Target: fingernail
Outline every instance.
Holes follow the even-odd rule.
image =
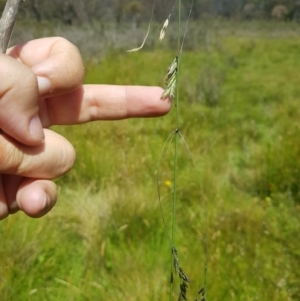
[[[48,78],[37,76],[37,79],[40,96],[42,94],[44,94],[48,92],[51,90],[51,84]]]
[[[45,193],[44,200],[42,210],[48,207],[49,207],[50,203],[50,197],[46,194]]]
[[[32,135],[42,139],[43,141],[45,138],[44,133],[40,119],[37,113],[31,120],[29,124],[29,130]]]

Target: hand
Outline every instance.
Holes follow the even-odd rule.
[[[0,188],[0,219],[21,209],[30,216],[36,217],[44,215],[52,208],[56,200],[56,186],[50,180],[69,170],[73,164],[75,157],[73,149],[65,139],[49,130],[44,130],[45,142],[41,145],[37,145],[41,140],[31,135],[29,130],[30,118],[36,114],[36,107],[39,107],[39,115],[42,126],[46,128],[56,124],[77,124],[97,120],[115,120],[134,117],[149,117],[162,116],[170,110],[171,105],[169,99],[161,99],[163,89],[156,87],[126,86],[92,85],[82,85],[84,70],[80,54],[75,46],[61,38],[46,38],[32,41],[12,48],[7,52],[10,57],[2,56],[6,60],[12,77],[10,84],[0,91],[0,96],[4,97],[7,110],[16,113],[23,126],[19,126],[16,118],[12,112],[9,116],[14,120],[8,125],[0,123],[2,130],[23,144],[36,145],[32,147],[26,147],[3,134],[0,140],[0,149],[8,147],[13,155],[4,152],[0,159],[0,166],[7,166],[0,169],[2,176],[2,191]],[[22,96],[26,104],[15,102],[16,96]],[[26,78],[26,84],[21,83],[24,79],[24,73],[31,75]],[[0,120],[7,120],[8,115],[2,114]],[[61,159],[54,163],[53,157]],[[9,163],[4,163],[8,158],[12,158]],[[9,66],[15,66],[15,71],[11,70]],[[35,180],[40,177],[44,180]]]

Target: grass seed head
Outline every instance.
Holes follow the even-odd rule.
[[[162,96],[163,99],[167,97],[168,96],[174,97],[175,95],[176,86],[177,80],[178,62],[178,57],[177,55],[169,67],[166,75],[164,79],[165,83],[167,86],[167,87],[163,93]]]

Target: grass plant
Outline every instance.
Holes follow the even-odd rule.
[[[177,197],[178,183],[178,149],[179,139],[182,138],[190,156],[192,157],[187,144],[180,130],[179,117],[180,116],[179,112],[180,90],[179,85],[181,60],[183,52],[184,43],[187,33],[188,26],[193,8],[194,0],[192,0],[189,14],[187,19],[184,33],[181,39],[181,8],[182,2],[180,0],[174,4],[178,3],[178,44],[177,55],[168,69],[167,74],[165,77],[166,88],[162,96],[162,100],[169,96],[174,98],[175,118],[175,128],[167,140],[165,144],[170,142],[174,139],[174,157],[172,197],[172,221],[170,231],[165,222],[164,213],[162,209],[161,201],[162,201],[160,192],[161,178],[158,178],[158,194],[164,226],[166,228],[167,236],[170,242],[171,250],[171,261],[170,284],[169,301],[173,300],[175,276],[178,276],[180,280],[179,287],[179,294],[177,300],[182,301],[187,300],[187,293],[191,280],[186,274],[179,262],[178,256],[178,252],[175,246],[175,238],[177,222],[176,215],[177,217],[177,205],[178,201]],[[197,294],[201,296],[201,301],[206,301],[206,284],[207,262],[207,256],[205,259],[205,264],[203,276],[203,285]],[[160,40],[165,36],[165,32],[174,7],[173,6],[171,13],[164,23],[160,35]],[[205,236],[206,251],[205,254],[208,255],[207,236]],[[204,211],[206,216],[206,205],[203,204]],[[195,168],[193,159],[191,157],[193,165]]]
[[[300,173],[300,93],[299,54],[300,44],[294,25],[278,24],[269,23],[262,27],[260,23],[241,24],[240,29],[228,22],[218,29],[218,40],[212,39],[208,47],[185,50],[181,66],[179,86],[181,103],[179,120],[180,130],[189,144],[203,189],[202,197],[207,205],[209,250],[207,284],[207,300],[256,300],[295,301],[300,299],[300,275],[298,267],[300,263],[299,221],[300,207],[299,177]],[[56,181],[61,190],[58,203],[51,213],[42,219],[32,220],[19,213],[0,222],[0,299],[4,301],[43,300],[63,301],[104,300],[136,300],[147,301],[168,300],[170,250],[159,211],[155,186],[157,163],[165,139],[176,122],[174,111],[165,118],[93,123],[80,126],[54,127],[73,143],[77,151],[77,160],[73,171]],[[207,228],[196,177],[191,176],[191,164],[184,142],[178,142],[178,174],[176,232],[178,259],[186,274],[192,279],[189,296],[198,296],[205,255],[205,248],[203,230]],[[131,56],[122,51],[112,50],[95,65],[92,60],[86,60],[86,83],[160,85],[168,65],[174,59],[174,52],[166,49],[150,51],[146,49]],[[162,163],[161,194],[167,225],[170,225],[174,159],[174,152],[170,147]],[[202,100],[199,87],[208,66],[227,74],[214,86],[220,91],[217,102],[213,107]]]

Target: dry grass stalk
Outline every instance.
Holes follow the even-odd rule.
[[[136,52],[142,49],[144,46],[149,34],[151,27],[154,11],[155,1],[153,4],[151,18],[148,25],[148,29],[145,37],[141,45],[141,46],[138,47],[130,50],[127,50],[127,52]]]

